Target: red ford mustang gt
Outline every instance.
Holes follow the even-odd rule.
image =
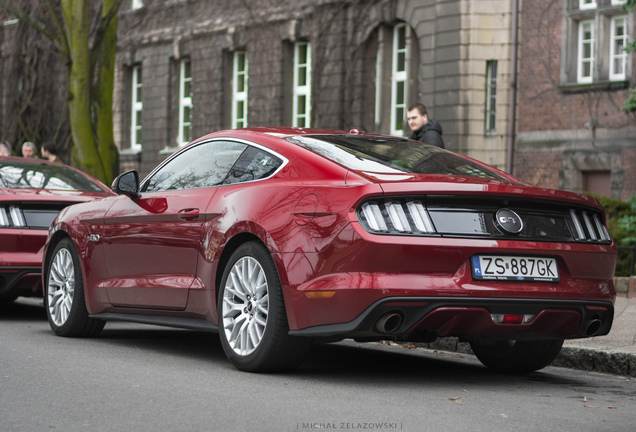
[[[68,207],[61,212],[51,228],[44,260],[45,305],[54,333],[64,336],[97,336],[107,320],[120,320],[219,332],[225,353],[237,368],[249,371],[285,370],[299,365],[313,340],[363,340],[431,341],[439,337],[456,336],[469,342],[478,358],[489,368],[512,372],[534,371],[552,363],[565,340],[608,334],[612,323],[615,293],[612,281],[617,251],[606,228],[604,211],[595,199],[576,193],[536,188],[505,173],[449,151],[406,139],[351,132],[286,128],[263,128],[217,132],[201,137],[169,158],[141,182],[134,170],[120,175],[112,185],[118,196]]]
[[[71,167],[42,160],[13,157],[0,157],[0,301],[11,301],[20,296],[42,296],[41,271],[43,251],[49,227],[61,209],[69,205],[102,197],[114,195],[108,188],[95,179]]]

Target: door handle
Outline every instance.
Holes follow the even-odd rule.
[[[189,208],[187,209],[183,209],[178,212],[178,216],[180,220],[187,221],[193,221],[199,218],[199,209],[193,208]]]

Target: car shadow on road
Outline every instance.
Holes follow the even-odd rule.
[[[304,362],[293,372],[271,374],[278,378],[293,379],[317,379],[339,383],[344,379],[361,383],[378,382],[394,385],[401,383],[405,385],[416,383],[420,385],[478,383],[500,384],[502,388],[529,382],[544,382],[553,385],[577,385],[581,383],[573,376],[559,373],[560,368],[547,368],[538,372],[521,375],[509,375],[492,372],[480,364],[474,356],[416,348],[411,350],[398,345],[345,341],[337,343],[317,343],[311,349]],[[107,346],[149,351],[165,356],[188,359],[193,362],[202,363],[207,367],[220,367],[239,373],[226,358],[217,334],[140,324],[120,322],[108,322],[99,337],[94,339],[94,343],[108,350]],[[0,305],[0,322],[6,321],[43,323],[41,328],[32,331],[49,333],[54,337],[46,321],[46,315],[41,299],[20,299],[15,302]]]
[[[0,302],[0,321],[22,321],[47,320],[46,313],[43,304],[43,300],[40,298],[21,298],[13,302]]]

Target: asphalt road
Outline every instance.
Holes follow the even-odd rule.
[[[439,431],[592,431],[633,432],[636,424],[636,381],[626,377],[589,373],[552,367],[524,376],[508,376],[488,372],[474,357],[376,344],[359,344],[352,341],[316,346],[307,360],[296,373],[263,375],[238,372],[224,357],[218,335],[124,323],[108,323],[102,335],[95,339],[69,339],[53,336],[38,300],[20,300],[13,305],[0,307],[0,432],[72,431],[255,431]]]

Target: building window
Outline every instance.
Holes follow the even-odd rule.
[[[577,82],[582,83],[591,83],[593,79],[595,44],[595,22],[591,20],[586,21],[581,21],[579,24],[578,65],[577,72]]]
[[[293,69],[294,73],[293,80],[293,101],[292,126],[297,127],[311,127],[311,47],[310,43],[304,42],[294,43],[294,64]]]
[[[232,128],[244,128],[248,126],[248,60],[245,51],[236,51],[233,55],[232,90]]]
[[[142,147],[142,109],[143,111],[142,92],[143,85],[142,76],[142,66],[134,66],[132,70],[131,89],[132,100],[131,101],[131,149],[135,151],[141,151]]]
[[[182,146],[191,141],[192,113],[192,87],[191,62],[188,58],[187,60],[182,60],[180,64],[179,85],[179,112],[178,141],[178,145]]]
[[[133,9],[138,9],[143,7],[143,0],[132,0],[131,7]]]
[[[625,80],[626,76],[626,68],[627,54],[624,50],[627,44],[626,27],[626,17],[623,16],[612,18],[611,25],[610,68],[610,80]]]
[[[563,46],[561,67],[563,80],[562,84],[608,84],[618,81],[625,81],[631,73],[630,55],[623,50],[629,44],[632,31],[632,14],[627,15],[623,7],[626,2],[605,0],[601,1],[580,1],[568,3],[567,18],[566,42]]]
[[[391,124],[390,135],[402,136],[404,133],[403,127],[406,116],[407,100],[408,64],[408,28],[405,24],[401,24],[394,27],[393,32],[392,66],[391,83]]]
[[[579,0],[579,8],[582,10],[587,10],[594,9],[598,6],[596,0]]]
[[[496,130],[496,112],[497,90],[497,60],[486,61],[486,77],[485,120],[485,130],[486,134],[493,134]]]

